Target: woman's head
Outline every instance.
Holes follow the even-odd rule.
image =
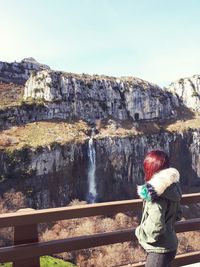
[[[145,177],[146,182],[148,182],[156,172],[157,172],[164,169],[169,168],[169,159],[168,155],[164,152],[159,150],[155,150],[148,152],[143,162]]]

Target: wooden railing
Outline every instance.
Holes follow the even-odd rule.
[[[45,255],[50,255],[63,252],[94,247],[135,240],[134,229],[128,229],[109,232],[69,238],[65,239],[42,242],[38,242],[38,232],[37,228],[39,223],[50,222],[75,218],[87,217],[99,215],[107,215],[119,212],[133,211],[138,212],[142,207],[142,200],[127,200],[125,201],[119,201],[103,203],[83,205],[49,209],[37,210],[26,209],[13,213],[9,213],[0,215],[0,227],[14,227],[14,237],[13,246],[0,248],[0,262],[13,262],[13,267],[40,267],[39,257]],[[197,230],[200,230],[200,218],[196,218],[176,223],[176,232],[185,232]],[[173,266],[180,266],[200,261],[200,252],[194,252],[176,256]],[[183,196],[182,201],[183,205],[194,203],[200,203],[200,193],[188,194]],[[137,263],[130,266],[144,266],[144,263]]]

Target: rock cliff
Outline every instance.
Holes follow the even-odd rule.
[[[77,117],[89,121],[94,121],[95,119],[99,119],[111,117],[122,120],[130,119],[135,120],[140,120],[165,119],[173,117],[176,115],[176,106],[179,105],[176,97],[172,94],[163,90],[156,85],[137,78],[120,78],[84,75],[77,75],[60,72],[50,71],[44,70],[31,75],[25,86],[24,100],[32,99],[36,100],[41,99],[45,101],[45,105],[49,108],[54,117]]]
[[[48,66],[37,62],[35,59],[31,58],[26,58],[19,62],[11,62],[13,63],[4,62],[0,61],[0,81],[3,82],[9,83],[24,84],[28,79],[30,75],[33,71],[37,71],[46,69],[50,69]]]
[[[125,137],[105,137],[101,138],[96,136],[94,140],[94,145],[96,153],[95,179],[97,194],[97,201],[107,201],[123,199],[128,199],[136,197],[136,184],[140,184],[144,182],[142,165],[145,154],[152,149],[161,149],[169,153],[171,161],[171,165],[177,168],[181,174],[181,183],[183,190],[189,192],[200,188],[200,130],[194,130],[183,133],[163,133]],[[65,205],[75,198],[86,200],[88,195],[89,181],[88,173],[89,165],[88,145],[89,139],[87,138],[81,143],[71,143],[62,145],[57,143],[51,145],[47,147],[39,147],[35,149],[26,148],[10,153],[0,153],[0,166],[2,178],[1,187],[1,193],[7,192],[11,186],[17,191],[23,192],[26,197],[28,206],[39,208],[45,208]]]
[[[189,78],[182,78],[175,82],[171,83],[170,87],[169,85],[168,91],[173,92],[171,93],[176,93],[183,102],[187,107],[194,110],[198,112],[200,112],[200,75],[195,75]]]

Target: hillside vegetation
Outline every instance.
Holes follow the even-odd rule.
[[[14,126],[8,129],[0,131],[0,150],[3,149],[9,148],[13,150],[22,148],[26,146],[34,148],[42,146],[44,147],[56,142],[62,144],[83,142],[89,138],[91,131],[91,127],[85,122],[81,120],[72,123],[64,121],[58,121],[41,121],[29,123],[24,125]],[[154,121],[152,122],[146,122],[142,121],[137,123],[130,121],[104,120],[96,122],[96,128],[97,130],[95,138],[103,138],[109,136],[114,137],[121,136],[119,137],[133,136],[145,134],[153,134],[163,132],[182,132],[197,129],[200,124],[200,115],[196,114],[192,114],[194,115],[186,119],[183,115],[176,119],[163,122]]]
[[[48,256],[45,256],[40,258],[40,263],[41,267],[55,267],[53,266],[60,267],[75,267],[77,266],[71,263],[67,262],[66,262],[62,260],[58,259]],[[12,267],[12,263],[7,263],[1,264],[0,262],[0,266],[3,267]]]
[[[85,122],[81,121],[70,123],[57,121],[51,122],[36,122],[25,124],[27,125],[16,126],[0,132],[0,149],[8,148],[13,149],[19,149],[25,146],[36,148],[40,146],[46,146],[51,144],[55,142],[62,144],[78,142],[81,142],[89,137],[87,135],[89,128]]]
[[[20,105],[23,94],[24,86],[11,83],[6,83],[0,82],[0,107],[1,109],[7,107],[15,106]]]

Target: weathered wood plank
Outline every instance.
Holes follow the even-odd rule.
[[[174,267],[178,267],[183,266],[187,264],[190,264],[200,262],[200,251],[194,251],[196,252],[191,252],[183,254],[177,255],[173,264],[171,265]]]
[[[5,227],[37,223],[54,221],[68,219],[86,217],[101,215],[106,215],[113,214],[118,212],[127,211],[137,211],[141,210],[142,206],[142,200],[126,200],[124,201],[119,201],[100,203],[92,204],[88,204],[75,206],[71,206],[59,208],[45,209],[33,211],[25,211],[20,213],[20,215],[16,213],[9,213],[0,215],[0,227]]]
[[[113,214],[119,212],[133,211],[137,211],[141,210],[142,206],[142,201],[138,199],[134,200],[117,201],[102,203],[81,205],[79,206],[72,206],[60,208],[46,209],[41,210],[31,211],[30,210],[21,212],[20,214],[16,213],[9,213],[0,215],[0,227],[5,227],[22,225],[35,224],[45,222],[76,218],[87,217],[101,215],[106,215]],[[200,203],[200,193],[196,193],[194,194],[190,194],[184,195],[182,200],[182,204]]]
[[[14,246],[17,245],[26,244],[31,243],[38,242],[38,225],[36,224],[29,224],[31,225],[26,225],[18,226],[14,227]],[[19,260],[13,262],[13,267],[40,267],[40,259],[37,255],[37,257],[31,257],[31,254],[30,257],[31,258]],[[22,209],[18,211],[20,213],[24,211],[24,209]]]
[[[177,255],[175,259],[172,264],[173,267],[179,267],[183,266],[187,264],[191,264],[195,263],[200,262],[200,251],[194,251],[196,252],[191,252],[183,254]],[[145,262],[137,262],[137,263],[125,265],[120,265],[114,267],[145,267]]]

